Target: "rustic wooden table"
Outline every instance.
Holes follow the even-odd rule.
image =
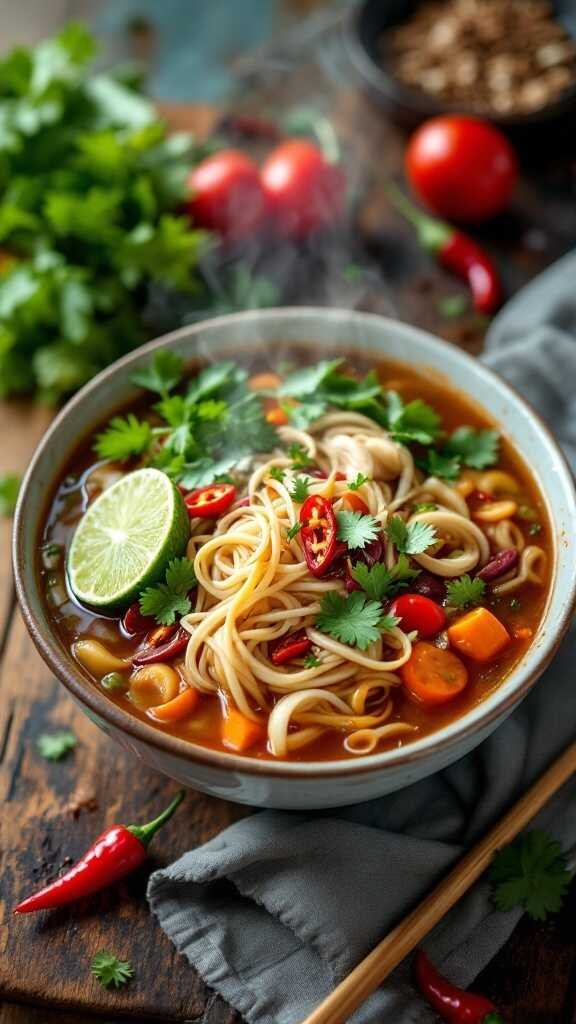
[[[208,1024],[239,1024],[240,1018],[208,989],[168,942],[150,917],[143,896],[149,867],[113,890],[83,904],[44,916],[14,919],[10,909],[30,888],[55,876],[70,857],[75,860],[99,831],[113,820],[144,821],[163,807],[175,788],[171,782],[147,770],[109,740],[72,703],[33,649],[14,602],[9,556],[10,524],[0,521],[0,797],[4,807],[0,824],[0,993],[6,1002],[0,1009],[0,1024],[81,1024],[94,1012],[109,1021],[123,1017]],[[373,263],[363,291],[349,299],[371,309],[392,312],[478,352],[485,326],[471,312],[450,321],[440,314],[439,300],[465,291],[419,252],[409,230],[388,207],[382,187],[383,176],[400,171],[404,137],[364,97],[352,90],[339,95],[333,115],[352,157],[358,188],[357,221],[364,251]],[[573,926],[576,898],[575,889],[563,913],[543,926],[523,920],[510,940],[478,981],[478,986],[498,1002],[509,1021],[524,1024],[576,1024],[576,943]],[[501,265],[509,295],[574,244],[576,236],[576,206],[574,202],[575,142],[568,157],[545,156],[527,172],[510,215],[490,227],[485,239]],[[151,866],[166,863],[194,844],[202,843],[248,811],[193,792],[157,842]],[[22,471],[49,420],[49,412],[23,403],[0,406],[0,436],[4,439],[2,470]],[[135,963],[136,980],[118,993],[105,991],[90,977],[89,964],[94,953],[104,948]],[[78,748],[63,762],[41,761],[34,744],[39,733],[68,726],[78,735]],[[201,135],[211,131],[217,115],[207,108],[164,108],[174,127],[193,127]]]

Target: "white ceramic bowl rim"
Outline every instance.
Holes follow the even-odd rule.
[[[193,762],[200,762],[243,773],[279,777],[322,777],[347,776],[420,761],[436,750],[451,748],[516,705],[525,696],[551,660],[568,626],[576,604],[576,496],[572,475],[564,457],[549,430],[535,411],[496,374],[465,352],[417,328],[401,322],[371,314],[345,310],[308,307],[293,307],[243,312],[209,320],[171,332],[139,348],[108,367],[80,390],[55,418],[32,459],[22,485],[14,520],[13,553],[17,594],[28,629],[43,658],[76,699],[106,721],[147,744]],[[535,427],[540,445],[545,449],[551,476],[556,476],[556,490],[566,504],[566,527],[572,530],[561,539],[570,556],[559,568],[558,547],[560,540],[553,528],[554,562],[552,585],[543,621],[547,626],[500,686],[464,715],[435,732],[401,747],[351,759],[291,762],[263,760],[217,751],[173,736],[135,718],[109,700],[88,682],[53,633],[44,629],[35,610],[44,606],[37,573],[30,567],[29,554],[25,546],[25,521],[35,474],[53,445],[66,442],[66,423],[72,411],[78,410],[87,396],[97,391],[118,375],[127,376],[137,362],[145,362],[156,349],[224,331],[233,334],[235,328],[267,328],[267,337],[285,338],[287,326],[306,324],[310,339],[314,338],[314,324],[341,326],[345,320],[351,331],[386,331],[405,344],[408,354],[411,341],[428,350],[431,361],[457,365],[473,380],[482,381]],[[543,492],[552,526],[556,521],[549,494]],[[557,597],[553,623],[549,621],[553,596]],[[239,347],[231,338],[223,346]],[[377,348],[365,345],[364,355]],[[389,355],[382,344],[381,357]],[[202,359],[202,351],[190,353]],[[338,349],[346,350],[346,345],[338,343]]]

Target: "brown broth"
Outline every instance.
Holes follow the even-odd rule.
[[[529,533],[531,522],[517,519],[528,543],[537,543],[549,554],[545,586],[526,584],[512,596],[521,602],[518,609],[511,597],[490,598],[484,603],[494,611],[511,632],[520,627],[528,627],[535,633],[543,614],[549,591],[552,549],[550,527],[544,502],[535,481],[521,458],[509,441],[503,439],[498,468],[513,474],[520,485],[519,503],[531,507],[541,528],[536,541]],[[409,744],[412,740],[436,731],[476,706],[504,680],[532,643],[532,639],[514,639],[508,648],[489,665],[479,665],[467,659],[470,681],[462,696],[441,708],[427,709],[413,702],[401,686],[394,693],[395,708],[391,721],[402,720],[414,725],[419,730],[410,737],[395,739],[387,744],[389,748]],[[120,633],[117,619],[105,618],[79,606],[68,593],[63,559],[55,569],[40,568],[49,613],[58,637],[67,651],[75,640],[89,636],[100,640],[113,652],[124,657],[131,655],[140,641],[129,640]],[[463,394],[451,388],[433,372],[425,377],[406,365],[381,360],[376,367],[382,383],[397,390],[407,402],[419,396],[435,407],[442,416],[444,428],[450,431],[463,424],[484,428],[495,425],[486,413]],[[43,541],[61,544],[67,552],[75,526],[94,493],[82,486],[82,480],[94,464],[94,456],[86,442],[70,460],[66,477],[57,489],[49,508]],[[108,698],[134,716],[160,730],[215,750],[225,750],[220,740],[221,708],[217,697],[204,696],[190,721],[168,725],[158,724],[132,703],[127,695],[105,694]],[[343,750],[343,734],[332,730],[302,750],[291,754],[290,759],[296,761],[317,761],[354,757]],[[261,759],[273,759],[263,742],[249,750],[249,756]],[[237,361],[258,373],[267,368],[246,356]],[[134,411],[142,413],[145,407],[139,404]],[[99,687],[97,679],[85,684]],[[355,356],[353,365],[358,369],[359,359]],[[366,369],[374,363],[366,361]]]

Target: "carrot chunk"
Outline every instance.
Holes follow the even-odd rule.
[[[266,421],[272,425],[279,426],[287,425],[289,422],[289,418],[286,412],[279,406],[272,409],[266,414]]]
[[[281,385],[281,378],[273,372],[265,373],[256,374],[249,379],[248,386],[252,391],[275,390]]]
[[[432,707],[444,704],[456,698],[466,687],[468,680],[468,672],[462,661],[450,651],[441,649],[425,641],[420,641],[414,645],[410,659],[400,669],[404,685],[410,696],[424,706]]]
[[[150,708],[149,711],[154,718],[162,722],[175,722],[191,716],[196,709],[200,699],[200,695],[198,691],[192,687],[188,687],[166,703]]]
[[[494,614],[484,607],[478,607],[469,612],[448,628],[448,635],[450,643],[459,652],[481,663],[489,661],[504,649],[510,642],[509,634],[504,626]]]
[[[262,724],[248,718],[235,708],[228,710],[227,714],[223,721],[222,728],[222,741],[225,746],[234,751],[243,752],[249,749],[266,735]]]

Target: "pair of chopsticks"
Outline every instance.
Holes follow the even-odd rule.
[[[576,743],[572,743],[479,843],[469,851],[418,907],[405,917],[305,1020],[302,1024],[344,1024],[350,1016],[422,940],[488,867],[496,850],[510,842],[540,810],[546,802],[576,771]]]

